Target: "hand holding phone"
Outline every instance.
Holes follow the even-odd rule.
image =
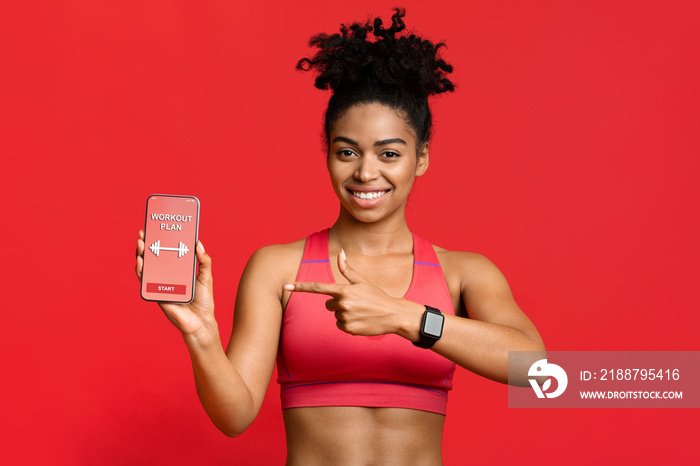
[[[141,230],[137,241],[136,260],[136,273],[141,282],[141,294],[144,300],[157,301],[169,320],[185,335],[197,332],[207,323],[215,324],[211,269],[211,259],[197,239],[199,204],[195,197],[185,196],[153,195],[148,198],[145,231]],[[199,273],[194,276],[196,266],[195,257],[199,263]],[[184,223],[192,223],[189,228],[182,224],[178,227],[178,220]],[[164,258],[170,259],[166,261],[160,261]]]

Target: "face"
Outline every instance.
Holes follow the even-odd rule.
[[[370,222],[396,218],[403,219],[407,199],[416,177],[424,174],[428,166],[428,151],[427,144],[417,155],[415,135],[404,119],[392,108],[375,103],[356,105],[346,110],[337,121],[331,132],[327,165],[334,190],[340,201],[343,210],[359,221]]]

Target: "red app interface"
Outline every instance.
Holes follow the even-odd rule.
[[[145,300],[176,302],[188,302],[192,300],[194,280],[199,208],[199,202],[195,197],[185,196],[153,195],[148,198],[146,213],[144,261],[141,289],[141,295]]]

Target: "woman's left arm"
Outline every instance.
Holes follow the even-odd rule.
[[[505,278],[495,265],[479,254],[446,251],[445,255],[440,258],[444,273],[453,287],[458,286],[461,302],[468,311],[469,319],[444,313],[445,317],[442,336],[430,349],[470,371],[495,381],[508,383],[508,351],[533,351],[528,361],[544,358],[544,345],[536,328],[516,304]],[[338,258],[339,269],[350,284],[301,283],[289,284],[284,287],[289,291],[319,293],[331,296],[325,306],[335,314],[339,329],[352,335],[376,335],[394,333],[416,343],[419,339],[423,313],[426,309],[424,305],[404,299],[391,297],[355,272],[349,265],[341,252]],[[527,385],[526,380],[511,380],[511,384]]]
[[[516,304],[506,279],[497,267],[486,258],[478,254],[446,251],[441,260],[444,272],[454,287],[459,286],[460,300],[468,312],[468,318],[445,314],[442,337],[432,346],[433,350],[472,372],[499,382],[508,383],[508,351],[533,351],[532,362],[544,357],[544,344],[536,328]],[[412,341],[417,341],[419,337],[421,318],[425,308],[419,304],[406,302],[407,318],[401,326],[400,335]],[[523,384],[521,379],[516,384]]]

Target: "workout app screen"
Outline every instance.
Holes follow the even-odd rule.
[[[187,196],[153,195],[148,198],[146,212],[144,262],[141,289],[143,299],[153,301],[187,302],[192,301],[196,261],[195,251],[198,227],[199,202],[195,197]]]

